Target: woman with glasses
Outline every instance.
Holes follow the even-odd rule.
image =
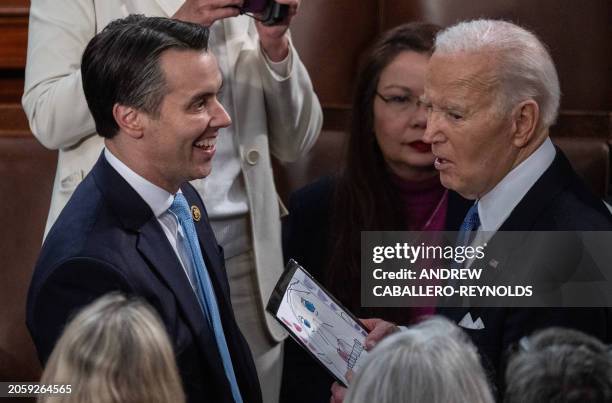
[[[316,277],[350,310],[359,317],[378,317],[398,324],[409,325],[433,313],[434,308],[364,308],[360,302],[360,231],[437,231],[458,229],[469,203],[444,188],[440,183],[430,145],[421,140],[427,124],[427,111],[418,99],[424,92],[424,79],[438,26],[425,23],[408,23],[385,32],[365,55],[356,82],[351,121],[346,142],[343,168],[336,176],[324,178],[294,193],[290,202],[290,214],[284,229],[285,259],[294,258]],[[282,402],[328,402],[332,378],[292,341],[286,345],[282,393]],[[304,381],[308,382],[308,393],[302,393]]]

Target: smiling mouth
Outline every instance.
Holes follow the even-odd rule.
[[[212,137],[210,138],[206,138],[195,143],[194,142],[194,146],[201,149],[205,151],[212,151],[215,147],[217,141],[217,137]]]

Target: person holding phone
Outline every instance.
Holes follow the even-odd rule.
[[[280,235],[280,217],[282,210],[277,198],[270,161],[271,154],[283,161],[292,161],[306,153],[316,141],[322,122],[322,112],[307,72],[291,42],[288,29],[299,8],[300,0],[277,0],[288,7],[287,16],[275,26],[267,26],[245,15],[240,15],[244,0],[76,0],[60,3],[50,0],[32,0],[30,12],[28,54],[24,95],[22,101],[32,132],[45,147],[60,150],[46,234],[78,185],[94,165],[103,147],[102,137],[96,135],[96,128],[83,94],[80,66],[81,56],[87,43],[111,21],[132,14],[170,17],[210,27],[210,49],[218,59],[224,84],[219,98],[233,120],[233,125],[221,131],[216,143],[213,175],[192,182],[206,203],[214,232],[224,252],[236,318],[252,349],[261,383],[264,387],[264,401],[276,402],[282,370],[281,345],[287,334],[262,309],[283,269]]]

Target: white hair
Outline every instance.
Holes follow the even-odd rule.
[[[492,52],[492,56],[498,60],[497,66],[496,77],[502,84],[498,95],[502,97],[500,104],[511,107],[524,100],[531,99],[536,101],[540,109],[539,128],[547,128],[555,122],[558,112],[560,100],[560,87],[557,72],[552,59],[545,45],[530,31],[506,21],[481,19],[465,22],[461,22],[442,31],[437,35],[435,43],[435,54],[450,54],[462,52]]]
[[[432,403],[494,403],[493,397],[477,352],[465,333],[445,318],[433,318],[386,338],[367,356],[362,367],[349,387],[345,403],[394,403],[398,402],[409,403],[425,402]]]

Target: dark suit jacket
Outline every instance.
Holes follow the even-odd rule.
[[[329,238],[331,234],[331,208],[335,184],[335,180],[330,177],[325,177],[295,192],[291,197],[289,207],[289,215],[283,225],[283,246],[285,260],[292,258],[296,260],[302,265],[320,282],[325,283],[325,270],[330,255]],[[284,366],[281,393],[281,403],[329,403],[331,385],[334,380],[320,365],[292,340],[287,340],[285,345]],[[457,231],[469,207],[473,202],[464,199],[454,192],[450,192],[447,210],[446,225],[448,231]],[[304,382],[307,382],[308,393],[303,393]],[[358,316],[361,312],[352,312]]]
[[[602,201],[594,196],[574,171],[564,154],[557,148],[557,155],[551,165],[522,199],[498,231],[608,231],[612,229],[612,218]],[[466,330],[477,347],[491,378],[502,390],[505,359],[509,347],[525,336],[537,329],[553,326],[571,327],[580,330],[604,340],[609,339],[609,310],[604,308],[439,308],[438,313],[446,316],[458,323],[469,311],[474,321],[481,317],[485,327],[481,330]],[[496,248],[495,235],[491,240],[487,249]]]
[[[202,312],[195,295],[176,255],[156,218],[146,203],[110,165],[102,155],[90,173],[79,186],[47,236],[34,271],[27,302],[27,324],[42,362],[45,363],[68,320],[80,308],[110,291],[117,291],[143,298],[157,310],[172,341],[186,394],[190,402],[233,402],[230,386],[226,378],[212,330]],[[261,402],[261,394],[250,350],[235,321],[230,300],[229,286],[224,267],[224,259],[208,221],[204,205],[191,185],[184,184],[182,190],[190,205],[198,205],[204,216],[196,225],[201,247],[217,298],[223,326],[239,386],[245,402]]]

